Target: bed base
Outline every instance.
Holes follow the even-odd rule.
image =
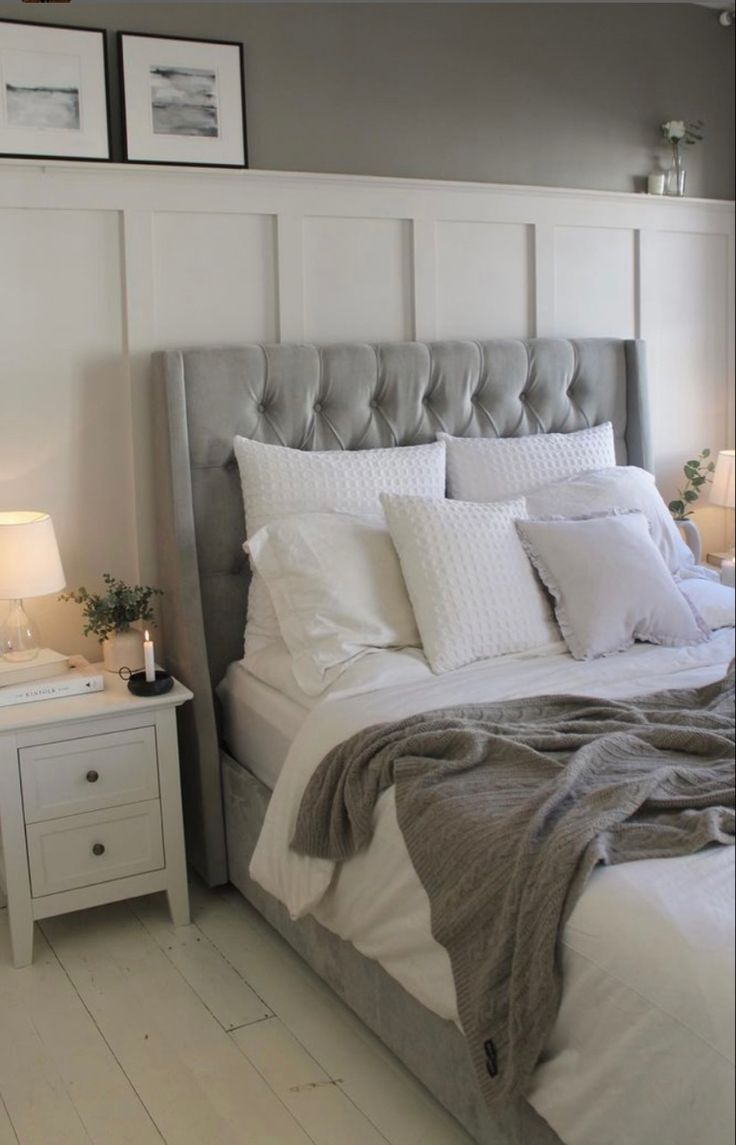
[[[360,954],[350,943],[333,934],[309,916],[293,922],[284,906],[249,878],[248,869],[271,794],[269,789],[223,750],[221,757],[226,831],[230,881],[281,936],[384,1043],[401,1060],[480,1145],[562,1145],[560,1138],[524,1100],[498,1117],[490,1115],[475,1084],[465,1040],[453,1023],[439,1018],[410,995],[374,961]]]

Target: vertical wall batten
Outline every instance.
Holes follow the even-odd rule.
[[[304,282],[302,216],[280,212],[277,217],[277,306],[279,337],[280,342],[293,341],[298,342],[304,340]]]
[[[148,391],[148,352],[155,334],[155,298],[153,256],[154,251],[153,218],[150,211],[130,209],[121,211],[121,223],[123,254],[123,333],[130,402],[132,479],[137,533],[137,561],[139,576],[144,583],[155,582],[156,566],[155,512],[150,492],[154,487],[150,406]]]
[[[429,341],[436,337],[437,308],[436,289],[436,252],[435,223],[433,219],[414,217],[412,224],[413,277],[413,314],[414,328],[413,335],[416,340]]]
[[[555,331],[555,286],[554,263],[554,228],[550,223],[534,222],[534,263],[535,337],[551,336]]]

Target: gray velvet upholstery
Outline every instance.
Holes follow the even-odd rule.
[[[222,753],[228,853],[231,881],[268,921],[423,1083],[432,1094],[455,1116],[480,1145],[561,1145],[559,1138],[524,1100],[494,1117],[488,1112],[476,1083],[465,1040],[453,1023],[442,1019],[425,1008],[397,984],[376,961],[364,957],[357,950],[308,916],[292,922],[285,907],[250,879],[248,869],[271,792],[245,768]]]
[[[569,432],[609,420],[613,423],[618,461],[651,468],[643,344],[615,339],[480,341],[335,345],[253,345],[168,352],[154,355],[155,452],[158,465],[157,502],[165,645],[169,667],[196,693],[194,703],[182,709],[182,773],[189,860],[211,885],[228,879],[215,709],[211,691],[230,662],[241,657],[249,572],[241,546],[244,535],[242,500],[232,441],[235,434],[307,450],[372,448],[431,442],[439,429],[460,436],[517,436],[531,433]]]

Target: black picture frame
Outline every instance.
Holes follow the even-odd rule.
[[[0,73],[3,86],[0,92],[0,158],[54,160],[76,162],[110,162],[112,130],[111,97],[107,53],[107,32],[101,28],[19,20],[0,19]],[[56,90],[57,106],[53,106],[54,89],[49,86],[48,91],[41,87],[26,88],[25,109],[16,109],[16,123],[12,122],[8,90],[24,90],[9,83],[7,78],[12,72],[12,53],[23,53],[26,57],[26,72],[33,71],[30,60],[35,40],[39,57],[45,57],[49,76],[55,38],[59,40],[59,57],[69,58],[69,47],[79,36],[79,48],[88,47],[83,76],[80,65],[79,89],[60,88]],[[76,90],[76,110],[79,127],[73,126],[74,111],[67,97],[66,105],[58,98],[63,94],[69,96],[70,90]],[[43,65],[39,62],[37,69],[39,81],[43,79]],[[97,44],[85,39],[90,36],[97,38]],[[77,129],[81,133],[78,139],[71,136]],[[62,120],[70,121],[68,130]],[[11,29],[19,30],[14,38]],[[25,137],[29,143],[22,146]]]
[[[248,167],[245,91],[244,47],[242,42],[120,31],[116,34],[120,80],[123,156],[126,163],[156,165],[243,169]],[[201,102],[187,105],[175,89],[176,80],[165,72],[187,80],[198,74],[206,91],[195,93]],[[170,102],[155,102],[152,73],[160,70],[163,85],[169,84]],[[157,113],[162,126],[159,131],[156,126]],[[153,50],[154,43],[160,45],[158,53]]]

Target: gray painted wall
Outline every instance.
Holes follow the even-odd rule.
[[[622,190],[640,189],[657,151],[659,123],[668,118],[703,119],[706,141],[688,150],[688,194],[717,198],[734,197],[734,32],[719,25],[716,11],[688,4],[384,4],[76,3],[71,6],[0,3],[0,17],[175,35],[240,40],[245,44],[247,117],[250,166],[266,169],[353,173]],[[111,51],[113,93],[117,89],[116,62]],[[115,158],[119,158],[119,129],[116,125]]]

